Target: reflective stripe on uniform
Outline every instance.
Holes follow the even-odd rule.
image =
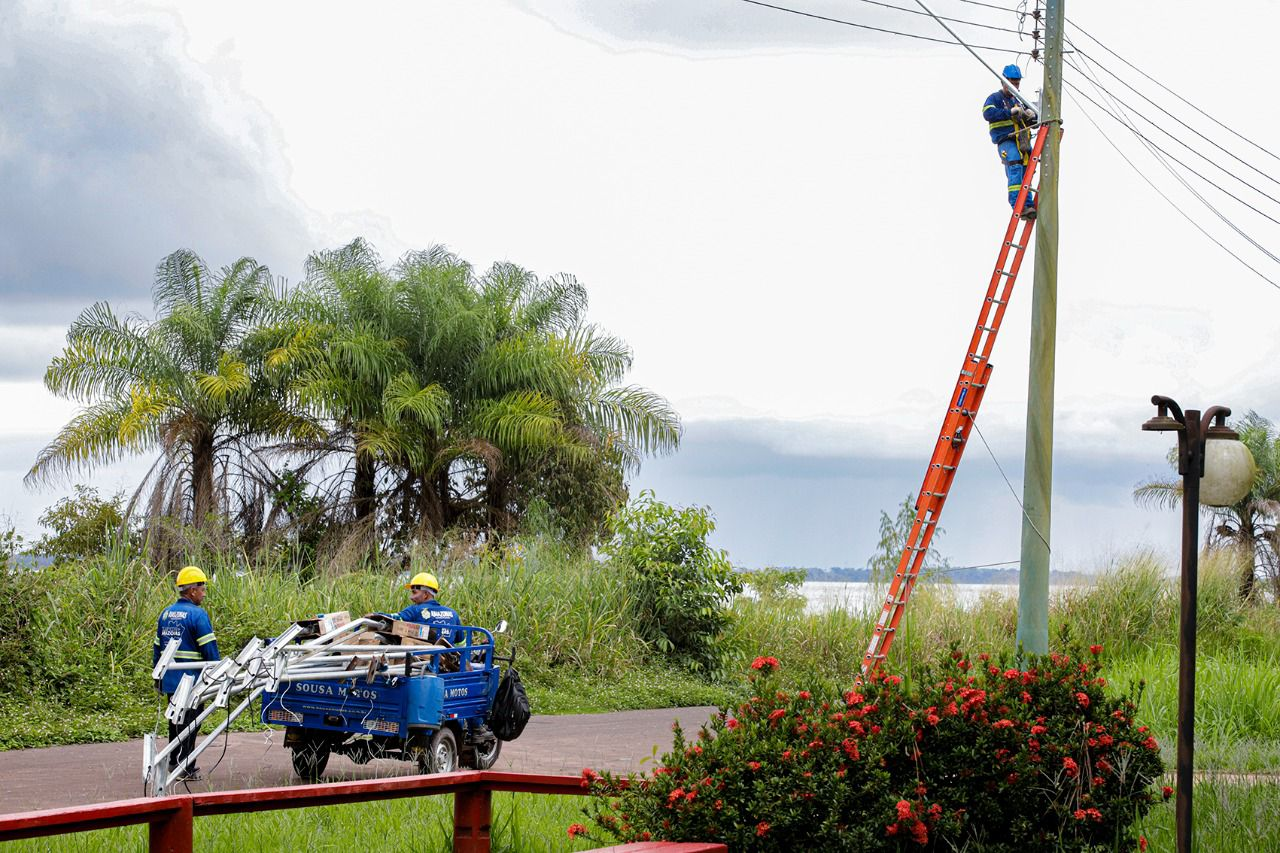
[[[1014,126],[1014,122],[1011,120],[1004,120],[1002,121],[989,122],[989,129],[994,129]]]
[[[212,632],[211,632],[196,639],[197,645],[204,645],[214,640],[216,635]]]
[[[203,660],[203,655],[197,651],[178,651],[175,655],[175,659],[186,660],[197,660],[195,661]]]
[[[983,113],[987,110],[993,109],[997,109],[997,105],[993,104],[986,104],[983,108]]]
[[[1022,184],[1015,184],[1013,185],[1009,185],[1008,188],[1009,191],[1017,191],[1021,189]]]
[[[158,636],[157,636],[153,638],[153,644],[158,646],[160,645],[160,641]]]

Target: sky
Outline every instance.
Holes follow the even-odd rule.
[[[681,451],[646,463],[632,485],[671,503],[710,505],[720,524],[714,538],[739,565],[859,566],[875,551],[878,515],[918,489],[1007,221],[1004,178],[979,111],[996,80],[965,50],[807,19],[735,0],[385,2],[360,6],[318,2],[112,2],[6,3],[0,10],[0,512],[25,532],[69,484],[27,489],[21,476],[75,407],[46,393],[40,379],[76,314],[96,301],[147,314],[154,264],[181,246],[220,266],[248,254],[295,283],[308,253],[364,236],[387,258],[442,243],[480,267],[508,260],[544,274],[571,272],[589,288],[591,321],[630,342],[636,355],[631,380],[666,396],[685,420]],[[1278,417],[1276,288],[1232,259],[1168,206],[1068,100],[1062,154],[1053,567],[1089,571],[1138,546],[1176,553],[1178,516],[1134,507],[1130,491],[1142,479],[1167,475],[1168,436],[1140,433],[1154,393]],[[1146,72],[1264,145],[1280,128],[1249,82],[1271,74],[1267,36],[1280,8],[1242,1],[1225,17],[1204,3],[1070,1],[1067,16]],[[957,566],[1018,559],[1031,280],[1029,258],[993,355],[994,376],[978,422],[992,450],[971,446],[944,514],[941,550]],[[1189,197],[1117,124],[1090,110],[1127,155],[1202,226],[1273,280],[1280,270]],[[947,38],[932,20],[851,0],[794,0],[793,7],[860,23]],[[1169,109],[1268,174],[1216,155],[1219,164],[1272,191],[1279,163],[1168,98]],[[147,461],[139,458],[75,477],[111,492],[135,485]],[[1017,17],[956,0],[934,0],[938,14],[1014,28]],[[957,27],[967,39],[1004,48],[988,61],[1028,63],[1016,34]],[[1276,228],[1228,200],[1221,209],[1265,246]],[[1079,46],[1139,82],[1122,64],[1079,37]],[[1023,92],[1040,87],[1040,68],[1032,64]]]

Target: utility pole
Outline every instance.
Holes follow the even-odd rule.
[[[1044,654],[1048,653],[1048,619],[1053,438],[1058,248],[1058,196],[1060,125],[1057,132],[1050,131],[1041,160],[1037,213],[1025,451],[1017,639],[1027,653]],[[1045,23],[1044,100],[1042,121],[1061,120],[1062,53],[1065,0],[1047,0]]]

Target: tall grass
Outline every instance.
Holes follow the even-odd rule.
[[[200,561],[213,578],[207,603],[224,653],[234,652],[252,636],[270,637],[295,618],[342,609],[357,613],[399,610],[407,601],[402,581],[408,572],[431,570],[442,580],[442,599],[472,624],[489,625],[508,619],[518,659],[537,712],[567,712],[729,702],[745,688],[742,680],[716,684],[673,669],[643,641],[623,572],[545,536],[531,535],[490,551],[414,555],[410,565],[304,579],[283,564],[248,564],[237,554],[208,554]],[[156,706],[148,675],[156,616],[174,598],[172,579],[120,550],[80,564],[43,569],[23,590],[37,672],[34,681],[0,685],[0,747],[126,738],[154,727]],[[1212,553],[1201,559],[1198,719],[1201,744],[1226,763],[1243,750],[1250,768],[1280,755],[1280,609],[1242,604],[1234,594],[1238,565],[1230,554]],[[1082,643],[1103,643],[1115,688],[1146,679],[1143,715],[1162,739],[1170,742],[1175,720],[1178,594],[1170,569],[1149,552],[1136,552],[1110,563],[1092,585],[1067,589],[1051,603],[1051,630],[1066,626]],[[770,596],[758,601],[744,596],[733,603],[734,618],[723,642],[730,672],[744,673],[754,655],[779,656],[790,679],[805,686],[847,685],[860,664],[879,605],[809,614],[795,597]],[[917,588],[891,652],[890,667],[908,674],[953,643],[972,651],[1015,652],[1016,600],[995,593],[961,607],[954,586],[928,581]]]

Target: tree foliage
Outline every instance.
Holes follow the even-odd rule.
[[[879,526],[879,539],[876,553],[868,558],[868,567],[874,582],[887,582],[897,570],[905,547],[915,520],[916,512],[911,494],[908,494],[898,508],[895,516],[891,516],[884,510],[880,511]],[[937,527],[932,537],[922,568],[923,573],[947,567],[948,563],[933,545],[945,534],[945,528]]]
[[[1247,600],[1256,596],[1259,575],[1268,583],[1271,595],[1280,601],[1280,433],[1272,422],[1255,412],[1251,411],[1231,424],[1252,454],[1257,467],[1254,481],[1248,493],[1235,505],[1220,508],[1202,507],[1202,511],[1211,517],[1206,546],[1239,548],[1246,556],[1239,584],[1240,597]],[[1151,479],[1134,487],[1134,498],[1137,505],[1159,509],[1175,509],[1181,506],[1183,493],[1181,478]],[[1177,450],[1169,455],[1170,466],[1177,470]]]
[[[39,517],[39,523],[52,532],[45,534],[31,546],[32,553],[60,562],[81,559],[105,552],[113,541],[120,541],[127,546],[132,546],[136,537],[125,519],[123,494],[117,494],[107,498],[100,497],[97,489],[76,484],[74,496],[63,497]]]
[[[718,676],[724,651],[723,635],[729,624],[731,599],[743,589],[725,551],[711,547],[706,539],[716,527],[708,509],[699,507],[676,508],[656,500],[651,491],[644,492],[613,519],[614,537],[605,544],[603,551],[625,567],[643,638],[677,662],[692,670]]]
[[[628,345],[586,321],[587,290],[569,274],[542,278],[514,264],[500,262],[481,274],[442,246],[416,251],[387,266],[364,240],[308,257],[305,280],[295,289],[274,288],[268,271],[247,257],[215,273],[190,251],[177,251],[158,266],[154,288],[155,318],[119,317],[103,302],[86,310],[68,332],[67,345],[45,374],[52,392],[82,403],[83,409],[40,454],[27,477],[32,484],[141,453],[157,453],[156,463],[129,503],[152,522],[194,523],[208,532],[234,531],[251,550],[284,538],[315,540],[317,528],[331,532],[330,547],[385,548],[405,554],[413,541],[461,527],[492,537],[512,531],[531,502],[544,502],[559,525],[580,541],[589,541],[626,497],[625,479],[646,455],[671,451],[679,444],[680,420],[664,399],[645,388],[623,384],[632,359]]]

